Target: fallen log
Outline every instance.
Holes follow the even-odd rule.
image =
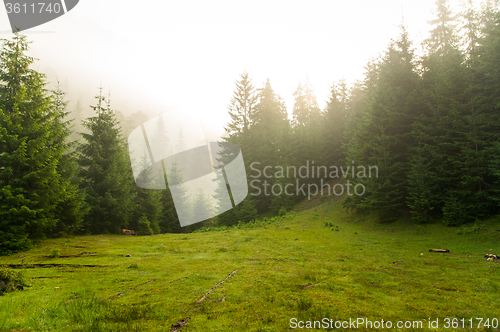
[[[429,249],[429,252],[436,252],[447,253],[451,252],[447,249]]]
[[[210,290],[201,297],[196,303],[200,303],[212,292],[223,283],[237,272],[237,270],[234,270],[233,272],[228,275],[225,279],[221,281]]]

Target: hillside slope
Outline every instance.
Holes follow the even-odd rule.
[[[142,237],[103,235],[44,241],[38,248],[24,253],[0,258],[0,264],[25,264],[24,273],[31,287],[0,296],[0,331],[169,331],[172,324],[188,318],[187,324],[174,330],[189,331],[286,331],[300,321],[330,319],[334,322],[362,318],[374,321],[421,321],[423,328],[410,328],[403,331],[426,331],[430,320],[439,319],[439,326],[442,331],[446,318],[474,318],[490,318],[489,325],[500,318],[500,264],[483,259],[485,253],[499,253],[500,234],[498,221],[486,222],[479,230],[448,228],[438,225],[418,226],[403,222],[383,225],[375,224],[370,216],[358,216],[342,210],[339,203],[324,198],[323,204],[256,227],[248,226],[222,231],[187,234],[171,234]],[[430,248],[447,248],[451,253],[429,253]],[[477,328],[479,321],[473,320],[474,330],[497,330],[492,328]],[[357,331],[374,330],[359,324]],[[62,264],[55,266],[29,264]]]

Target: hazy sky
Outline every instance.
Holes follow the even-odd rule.
[[[331,83],[344,77],[349,83],[362,78],[365,66],[369,60],[385,50],[391,38],[396,38],[404,14],[404,23],[416,44],[427,36],[429,28],[427,21],[433,18],[434,0],[336,1],[272,1],[168,1],[80,0],[79,4],[67,14],[53,21],[26,31],[29,39],[33,41],[31,54],[41,60],[35,67],[67,84],[73,95],[93,96],[101,82],[106,92],[110,88],[113,108],[129,113],[140,109],[155,114],[166,111],[180,111],[203,119],[206,125],[221,128],[228,120],[227,107],[234,88],[234,82],[243,71],[247,70],[256,87],[260,87],[268,76],[275,91],[283,97],[290,113],[293,106],[293,93],[300,81],[304,81],[307,75],[314,88],[320,107],[324,107]],[[0,38],[7,38],[11,35],[6,11],[0,9]],[[458,0],[454,0],[451,7],[458,8]]]

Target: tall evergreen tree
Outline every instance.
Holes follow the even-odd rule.
[[[349,92],[345,80],[341,80],[336,84],[332,85],[324,116],[324,120],[320,128],[323,140],[322,153],[324,154],[323,159],[326,165],[337,165],[346,157],[342,146],[346,143],[345,138],[345,134],[347,122],[349,102]]]
[[[448,0],[435,0],[436,8],[436,18],[429,23],[435,27],[431,31],[430,37],[427,40],[427,44],[430,52],[443,55],[447,55],[451,52],[455,53],[457,41],[457,38],[454,32],[455,24],[455,17],[452,12],[448,3]]]
[[[190,208],[189,197],[187,197],[187,190],[182,184],[182,173],[177,164],[173,162],[166,171],[167,173],[168,185],[166,189],[162,191],[161,198],[162,210],[162,214],[160,218],[160,228],[162,232],[169,233],[181,233],[186,232],[186,228],[181,227],[178,214],[185,216],[189,219],[190,217]],[[175,202],[171,195],[176,195]]]
[[[297,89],[294,93],[295,99],[293,109],[293,127],[296,138],[294,149],[296,155],[295,158],[304,160],[311,159],[312,156],[318,156],[320,151],[320,140],[321,132],[320,128],[322,121],[320,109],[316,100],[316,97],[308,81],[307,77],[304,84],[299,84]]]
[[[499,156],[498,144],[500,135],[500,122],[498,115],[500,108],[500,69],[498,65],[500,61],[500,1],[487,1],[481,17],[480,37],[476,60],[471,66],[473,78],[473,89],[469,105],[470,117],[473,121],[473,134],[475,150],[472,155],[477,162],[476,165],[487,166],[482,181],[481,191],[476,191],[477,199],[482,199],[481,209],[491,212],[498,212],[499,205],[500,179],[498,172],[490,166],[498,164]],[[492,203],[485,206],[485,202]],[[485,169],[477,166],[476,169]]]
[[[149,116],[143,111],[138,111],[134,113],[129,116],[125,117],[123,113],[119,111],[115,111],[115,115],[121,129],[122,134],[125,138],[128,137],[131,132],[137,127],[145,122],[149,120]]]
[[[143,217],[147,218],[148,224],[148,228],[154,233],[160,233],[160,214],[162,213],[161,198],[161,191],[157,190],[141,188],[137,186],[134,186],[135,198],[135,207],[133,211],[132,218],[129,227],[134,230],[138,230],[140,225],[141,218],[144,219]],[[147,165],[148,156],[145,153],[142,160],[144,170],[140,175],[141,179],[138,179],[143,183],[151,183],[154,174],[150,167],[149,169]]]
[[[257,102],[252,118],[252,127],[250,135],[252,146],[250,153],[245,155],[249,157],[250,163],[259,162],[253,167],[262,171],[266,166],[270,166],[274,167],[289,164],[289,153],[294,147],[290,145],[290,125],[288,120],[286,107],[281,97],[275,93],[268,78],[263,87],[258,90],[257,97]],[[257,210],[261,212],[268,210],[274,198],[280,200],[286,197],[277,197],[273,195],[266,196],[264,193],[254,198]],[[267,178],[262,172],[261,176],[255,177],[257,174],[252,174],[250,181],[258,181],[260,189],[263,186],[265,181],[272,187],[277,177]],[[279,210],[281,204],[276,203],[273,208]],[[289,204],[284,201],[283,204]]]
[[[423,76],[424,96],[428,104],[429,112],[427,118],[420,121],[424,139],[424,146],[432,146],[432,156],[429,166],[436,182],[430,185],[438,189],[432,193],[432,206],[436,207],[435,211],[444,213],[444,223],[451,225],[457,225],[471,220],[485,210],[485,204],[489,204],[484,198],[484,180],[481,174],[486,163],[482,158],[483,154],[480,150],[477,111],[474,106],[476,98],[473,93],[474,89],[465,56],[458,47],[458,39],[454,30],[455,22],[446,0],[437,0],[437,18],[430,22],[436,27],[431,31],[431,35],[427,42],[429,52],[423,61]],[[458,208],[457,214],[450,210]],[[460,219],[451,216],[460,215]]]
[[[71,121],[63,122],[61,118],[55,121],[63,129],[64,134],[61,138],[65,137],[66,147],[58,166],[58,171],[61,175],[60,188],[64,194],[64,197],[58,205],[57,209],[59,218],[57,224],[50,232],[50,236],[58,236],[72,234],[78,229],[83,219],[84,214],[86,210],[84,202],[85,195],[79,188],[80,180],[78,176],[79,168],[76,157],[75,147],[77,143],[71,140],[72,128]],[[54,110],[67,116],[68,112],[66,111],[67,103],[64,99],[65,94],[58,88],[53,92],[54,102]]]
[[[463,13],[461,15],[461,29],[465,38],[462,44],[466,47],[465,48],[468,64],[470,65],[476,60],[477,56],[477,50],[479,45],[480,31],[480,18],[477,11],[475,10],[473,0],[467,0]]]
[[[202,217],[210,214],[213,213],[213,207],[211,203],[207,193],[206,192],[203,188],[199,188],[194,199],[193,209],[192,214],[193,212],[193,216]]]
[[[82,180],[81,187],[86,193],[86,202],[89,210],[84,219],[83,231],[94,234],[101,233],[119,233],[122,227],[127,226],[130,221],[133,196],[132,188],[133,182],[133,176],[124,141],[113,110],[111,110],[109,101],[102,97],[102,87],[97,98],[96,106],[91,106],[97,115],[84,121],[83,125],[88,129],[89,133],[82,133],[83,142],[79,147],[79,156],[78,161],[81,168],[80,176]]]
[[[34,241],[56,232],[71,232],[71,228],[77,226],[81,218],[80,212],[81,198],[74,189],[72,179],[72,155],[63,155],[68,147],[67,141],[69,135],[68,124],[64,119],[66,112],[61,93],[52,94],[45,89],[46,82],[44,75],[30,68],[34,59],[26,55],[28,44],[25,36],[17,34],[10,40],[3,40],[3,46],[0,52],[0,255],[29,248]]]
[[[366,195],[357,197],[353,195],[350,199],[361,207],[378,210],[381,220],[393,220],[404,206],[408,188],[407,175],[409,171],[408,149],[413,146],[413,139],[411,135],[413,121],[422,111],[419,77],[415,70],[413,55],[406,31],[403,27],[399,40],[392,43],[379,66],[376,83],[372,88],[372,94],[367,106],[367,111],[353,138],[347,159],[347,165],[352,167],[356,164],[366,167],[374,165],[378,166],[378,177],[354,179],[354,183],[360,183],[366,186]]]
[[[228,113],[231,119],[229,123],[224,128],[227,134],[226,140],[229,140],[234,143],[240,145],[245,151],[245,148],[241,146],[246,144],[248,140],[248,132],[252,124],[252,120],[255,110],[256,98],[255,89],[247,72],[240,75],[240,79],[235,82],[236,87],[228,107]]]
[[[236,144],[240,147],[244,162],[247,175],[251,172],[249,165],[254,159],[257,147],[257,143],[253,141],[252,135],[254,116],[256,109],[256,92],[248,73],[245,71],[235,83],[235,90],[228,106],[228,113],[230,116],[230,120],[224,128],[227,133],[222,138],[220,155],[216,156],[222,164],[226,164],[234,158],[232,149],[228,149],[224,142]],[[254,201],[249,194],[242,203],[217,216],[217,222],[222,225],[231,225],[236,223],[240,220],[247,221],[253,218],[253,213],[241,219],[243,205],[247,211],[254,209]],[[226,210],[228,188],[225,180],[223,176],[219,176],[216,180],[217,186],[214,197],[217,201],[216,209],[222,212]]]
[[[84,129],[82,125],[82,122],[86,117],[84,110],[79,99],[77,101],[72,111],[69,116],[72,120],[72,125],[70,137],[70,141],[78,141],[81,137],[78,133],[83,131]]]

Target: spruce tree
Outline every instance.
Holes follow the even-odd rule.
[[[70,137],[70,141],[74,142],[75,141],[79,141],[81,137],[78,132],[82,132],[84,129],[82,125],[82,122],[86,117],[84,110],[84,109],[81,104],[80,100],[77,100],[72,112],[71,112],[69,117],[72,119],[72,125]],[[72,147],[76,148],[76,144]]]
[[[104,233],[119,233],[123,227],[129,226],[133,196],[132,188],[133,182],[133,177],[130,163],[123,138],[114,113],[110,106],[109,100],[102,96],[102,87],[97,97],[97,104],[91,108],[97,114],[82,123],[88,129],[89,133],[82,133],[83,143],[78,147],[79,155],[78,161],[80,166],[81,188],[86,194],[85,200],[89,210],[85,216],[82,228],[84,232],[93,234]]]
[[[476,60],[472,63],[471,67],[473,78],[473,92],[469,105],[471,117],[474,121],[474,134],[476,151],[472,151],[476,154],[477,165],[489,167],[484,172],[482,191],[476,191],[478,199],[482,199],[481,208],[491,213],[499,210],[500,177],[498,171],[499,150],[498,145],[500,133],[500,122],[498,116],[500,109],[500,69],[498,65],[500,61],[500,9],[498,1],[487,1],[486,5],[481,14],[480,38],[478,43]]]
[[[161,233],[179,233],[183,232],[183,231],[179,223],[178,217],[175,208],[174,202],[170,190],[167,185],[166,190],[162,190],[160,195],[161,213],[159,219],[159,225]]]
[[[64,132],[60,139],[64,137],[66,147],[58,166],[58,171],[61,176],[60,188],[64,195],[57,208],[58,221],[54,228],[50,230],[50,236],[59,236],[72,234],[77,231],[83,219],[86,208],[84,202],[85,194],[79,189],[80,179],[78,176],[79,168],[76,157],[75,146],[78,144],[71,139],[72,131],[72,120],[66,121],[58,118],[57,122],[61,127]],[[68,114],[66,108],[68,103],[64,100],[65,94],[58,88],[53,92],[54,102],[54,110],[63,114],[66,118]]]
[[[321,147],[323,139],[321,133],[322,116],[313,91],[307,79],[304,84],[300,84],[294,94],[295,100],[293,108],[293,132],[294,134],[292,158],[294,163],[298,166],[306,165],[307,162],[311,163],[314,161],[319,164],[323,161],[320,157],[321,153]]]
[[[132,221],[130,227],[135,230],[138,226],[139,221],[146,215],[150,227],[153,233],[167,232],[160,226],[164,220],[163,212],[164,208],[164,203],[162,199],[165,194],[164,190],[146,189],[138,186],[134,186],[136,194],[135,204],[136,206],[133,213]],[[145,170],[140,174],[138,183],[144,183],[155,184],[156,189],[160,187],[157,182],[161,182],[161,186],[165,183],[164,172],[158,173],[154,171],[150,168],[148,163],[149,159],[145,151],[141,159],[141,169]],[[159,114],[157,124],[152,138],[152,142],[156,142],[168,151],[169,139],[165,131],[165,124],[163,118],[163,114]],[[168,212],[164,212],[168,215]]]
[[[185,216],[189,221],[190,217],[190,209],[191,207],[185,186],[182,183],[182,173],[177,164],[175,162],[170,165],[165,167],[169,168],[166,170],[167,174],[168,184],[166,190],[162,190],[160,201],[162,206],[162,212],[159,223],[161,231],[167,233],[181,233],[186,232],[186,228],[181,227],[179,218],[179,214]],[[172,195],[176,195],[175,203]]]
[[[445,55],[456,52],[456,48],[457,38],[454,31],[456,25],[455,21],[455,17],[452,12],[449,5],[448,0],[435,0],[436,10],[436,18],[429,23],[434,26],[426,42],[430,52]]]
[[[123,113],[119,111],[116,111],[115,115],[121,129],[122,134],[125,138],[128,137],[133,130],[140,125],[149,120],[149,116],[145,113],[143,111],[139,111],[134,113],[129,116],[125,117]]]
[[[150,223],[146,214],[143,214],[139,219],[137,223],[137,227],[135,229],[137,230],[137,234],[140,235],[150,235],[154,234],[154,231],[150,224]]]
[[[230,116],[230,121],[224,128],[227,134],[226,140],[239,145],[245,151],[245,145],[248,144],[248,132],[252,124],[252,118],[255,111],[256,98],[255,89],[247,72],[240,75],[240,79],[235,82],[236,87],[228,107],[228,113]]]
[[[424,146],[432,146],[432,153],[429,166],[436,182],[428,184],[437,189],[431,196],[431,205],[443,214],[445,224],[456,225],[458,221],[451,216],[461,215],[460,222],[470,221],[484,212],[486,207],[490,203],[486,200],[484,191],[485,181],[483,177],[486,166],[481,138],[482,132],[479,125],[480,117],[477,111],[475,90],[469,66],[474,64],[465,62],[467,57],[461,52],[458,46],[459,42],[455,30],[455,19],[450,10],[446,0],[437,0],[437,18],[430,22],[435,26],[427,42],[428,52],[423,61],[423,75],[424,97],[427,102],[429,112],[425,118],[421,118],[420,129],[423,134]],[[452,209],[458,209],[456,214]]]
[[[134,201],[135,207],[133,211],[132,218],[129,227],[134,230],[139,229],[140,222],[143,217],[147,218],[149,227],[153,233],[160,233],[160,216],[162,211],[161,200],[161,190],[147,189],[136,186],[134,186],[135,197]],[[151,183],[152,179],[151,179],[154,175],[152,169],[147,167],[147,157],[145,153],[142,160],[144,170],[140,175],[139,181],[143,183]]]
[[[226,132],[222,138],[221,149],[218,155],[213,157],[218,158],[220,163],[224,165],[232,161],[234,151],[223,143],[232,143],[238,145],[243,156],[246,171],[248,176],[250,171],[249,164],[254,160],[259,143],[254,141],[253,131],[254,117],[256,109],[256,92],[248,73],[245,71],[235,83],[235,90],[228,106],[228,113],[230,116],[230,120],[224,128]],[[254,201],[249,194],[243,202],[227,211],[227,203],[228,188],[225,180],[223,176],[218,176],[216,180],[217,186],[214,197],[217,201],[216,208],[221,214],[217,216],[217,222],[222,225],[231,225],[237,223],[242,213],[240,210],[245,206],[245,210],[254,210]],[[244,217],[242,221],[248,221],[253,217],[249,215],[250,219]]]
[[[260,162],[254,167],[262,171],[266,166],[276,167],[289,164],[289,151],[295,148],[290,143],[290,125],[288,120],[286,107],[281,97],[274,92],[268,78],[263,87],[258,90],[257,101],[254,112],[251,119],[253,125],[250,135],[252,146],[249,154],[245,154],[245,158],[250,160],[246,163]],[[263,212],[268,210],[273,199],[281,199],[271,195],[267,196],[263,193],[254,197],[254,201],[259,212]],[[257,174],[251,174],[249,181],[258,181],[261,190],[265,180],[271,187],[275,182],[277,177],[266,178],[262,172],[260,177],[255,177]],[[279,210],[280,206],[274,203],[274,208]],[[247,172],[252,170],[247,168]]]
[[[366,194],[362,196],[351,196],[348,202],[354,206],[378,211],[380,219],[387,221],[394,220],[404,206],[408,188],[407,176],[410,168],[408,156],[410,148],[415,145],[411,133],[414,120],[422,111],[419,77],[415,70],[413,55],[406,31],[402,28],[400,38],[392,43],[378,67],[376,82],[370,89],[370,98],[367,102],[367,110],[361,120],[349,146],[349,152],[346,161],[347,166],[361,165],[365,167],[378,166],[378,177],[353,179],[351,182],[363,184],[366,188]]]
[[[207,193],[206,192],[203,188],[199,188],[194,199],[193,210],[192,212],[194,217],[203,217],[212,213],[213,213],[213,206],[211,205],[210,198],[209,198]]]
[[[26,54],[29,44],[24,36],[17,34],[10,40],[3,40],[3,46],[0,52],[0,255],[29,248],[35,240],[61,233],[70,233],[81,220],[80,212],[81,198],[75,189],[72,179],[72,156],[64,154],[68,147],[67,140],[69,135],[68,122],[63,119],[67,115],[61,93],[51,93],[45,89],[46,81],[44,75],[30,68],[34,59]]]
[[[324,120],[321,125],[322,149],[321,153],[323,154],[322,160],[329,165],[339,165],[341,160],[345,159],[345,154],[342,146],[346,143],[345,138],[346,124],[347,122],[349,102],[348,89],[345,80],[341,80],[336,84],[332,85],[324,116]]]
[[[474,8],[473,0],[467,0],[466,6],[461,14],[461,18],[462,24],[461,29],[465,37],[463,43],[462,43],[465,47],[466,54],[469,65],[472,65],[477,59],[477,52],[479,44],[480,32],[480,18],[477,12]]]

